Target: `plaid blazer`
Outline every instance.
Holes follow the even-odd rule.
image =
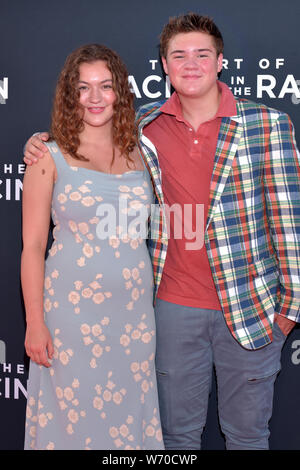
[[[295,321],[300,321],[300,180],[299,153],[296,146],[293,126],[288,116],[282,112],[245,100],[237,99],[237,116],[223,118],[219,132],[210,190],[210,199],[205,234],[205,243],[214,281],[227,324],[233,336],[245,349],[257,349],[271,342],[275,312]],[[152,178],[158,208],[152,218],[149,240],[149,249],[153,264],[156,295],[162,273],[167,249],[167,236],[163,204],[163,197],[158,157],[154,146],[143,134],[143,127],[160,115],[162,101],[141,106],[137,114],[140,151]]]

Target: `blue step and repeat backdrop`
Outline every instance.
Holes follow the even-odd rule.
[[[250,2],[234,0],[211,0],[207,2],[199,0],[111,0],[107,2],[100,0],[0,0],[0,221],[1,279],[0,307],[0,450],[17,450],[23,448],[28,362],[24,350],[25,318],[20,285],[21,219],[22,180],[25,169],[22,159],[22,148],[28,137],[35,131],[48,129],[53,92],[57,77],[67,55],[80,45],[94,42],[103,43],[119,52],[128,67],[130,82],[137,106],[147,102],[169,96],[170,90],[164,79],[159,58],[158,35],[170,16],[192,11],[212,16],[223,33],[225,43],[224,66],[221,79],[229,85],[235,95],[263,103],[288,113],[295,125],[297,142],[300,148],[300,70],[299,37],[300,2],[296,0],[254,0]],[[300,449],[300,409],[299,405],[300,383],[300,330],[298,326],[291,334],[285,344],[282,357],[282,369],[276,384],[270,442],[271,449]],[[203,449],[224,449],[224,442],[217,420],[216,386],[214,382],[203,444]]]

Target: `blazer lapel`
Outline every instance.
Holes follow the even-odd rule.
[[[143,135],[143,127],[150,122],[156,118],[160,113],[160,108],[154,108],[150,108],[150,110],[138,120],[137,124],[138,124],[139,147],[141,156],[143,159],[151,177],[154,185],[154,189],[158,200],[161,205],[163,204],[163,197],[161,181],[161,172],[157,152],[153,144],[147,137]]]
[[[243,128],[242,119],[239,115],[232,117],[224,117],[222,120],[218,137],[214,166],[210,188],[209,203],[206,231],[213,217],[221,196],[224,190],[225,184],[231,169],[234,157],[236,153]]]

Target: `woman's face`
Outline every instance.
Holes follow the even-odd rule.
[[[80,92],[80,96],[79,101],[82,106],[84,111],[83,116],[83,121],[86,126],[96,127],[111,126],[114,111],[113,107],[116,97],[113,87],[112,80],[112,75],[107,66],[105,61],[98,60],[94,62],[81,64],[79,68],[79,75],[78,88]]]

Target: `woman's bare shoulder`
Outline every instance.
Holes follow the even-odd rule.
[[[53,158],[49,150],[49,148],[44,154],[43,158],[38,159],[38,162],[31,165],[27,165],[25,175],[26,173],[27,177],[34,178],[35,178],[41,175],[56,180],[57,176],[57,172],[55,163]]]

